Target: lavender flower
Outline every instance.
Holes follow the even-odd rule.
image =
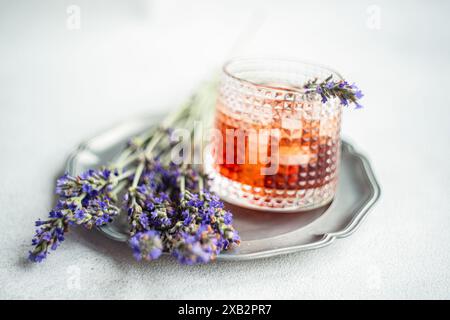
[[[172,205],[171,201],[167,193],[162,192],[156,193],[154,189],[145,184],[142,184],[137,187],[131,187],[124,198],[128,214],[128,219],[130,226],[130,235],[132,236],[138,232],[156,228],[163,230],[171,227],[173,218],[175,214],[175,210]]]
[[[357,102],[364,96],[362,92],[354,83],[350,85],[348,82],[343,80],[336,82],[332,80],[332,75],[331,75],[323,81],[317,84],[317,78],[313,80],[307,82],[304,86],[307,94],[316,94],[320,95],[322,103],[326,103],[330,98],[338,98],[340,102],[343,106],[347,106],[351,103],[355,104],[356,109],[362,108],[362,105]]]
[[[175,236],[174,243],[175,243],[172,251],[172,255],[177,258],[180,263],[189,265],[207,263],[215,259],[220,252],[220,248],[218,246],[218,241],[219,235],[215,233],[210,225],[197,225],[192,230],[180,232]]]
[[[178,210],[180,216],[179,220],[171,230],[166,234],[169,251],[183,264],[190,264],[205,263],[214,260],[221,251],[229,249],[233,245],[237,245],[241,242],[238,234],[231,225],[232,221],[231,213],[225,210],[223,204],[218,197],[203,190],[200,194],[193,194],[186,190],[181,196],[180,202]]]
[[[60,213],[50,212],[48,220],[44,221],[39,220],[34,224],[38,227],[32,241],[32,245],[36,247],[33,250],[29,252],[29,260],[35,262],[42,262],[47,256],[49,252],[49,249],[55,250],[64,240],[64,234],[68,227],[68,223]]]
[[[110,222],[114,216],[118,214],[119,210],[112,202],[113,195],[112,190],[117,183],[119,174],[117,171],[113,172],[107,169],[100,170],[90,170],[76,177],[65,174],[57,180],[56,193],[59,197],[56,205],[54,209],[50,211],[48,219],[44,221],[38,220],[36,224],[37,229],[34,237],[32,241],[34,248],[29,254],[29,260],[36,262],[40,262],[46,258],[50,249],[55,251],[64,239],[64,235],[70,225],[82,225],[89,229],[94,225],[99,226]]]
[[[222,201],[220,201],[219,197],[208,192],[204,190],[203,196],[205,200],[203,211],[203,215],[205,220],[209,220],[212,227],[220,236],[218,239],[219,240],[218,244],[221,250],[225,250],[229,249],[232,245],[239,245],[240,241],[240,238],[237,232],[232,225],[233,220],[231,212],[224,209],[224,205]]]
[[[155,192],[162,192],[169,193],[173,191],[177,188],[177,182],[180,175],[180,167],[170,162],[168,165],[163,165],[159,159],[156,158],[146,162],[145,170],[143,172],[139,180],[140,184],[148,186]]]
[[[149,261],[154,260],[159,258],[162,253],[163,247],[159,232],[152,230],[142,232],[138,232],[130,238],[129,243],[133,251],[134,258],[139,261],[143,259]]]

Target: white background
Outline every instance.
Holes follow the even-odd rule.
[[[450,298],[450,227],[449,76],[450,30],[448,21],[449,1],[264,1],[142,1],[79,1],[16,1],[1,0],[0,5],[0,273],[0,298],[405,298]],[[265,54],[317,61],[334,67],[350,80],[358,83],[365,93],[363,110],[344,112],[343,132],[369,157],[382,187],[382,198],[356,233],[323,249],[273,258],[239,263],[218,263],[194,267],[180,266],[168,257],[149,264],[134,262],[128,248],[81,229],[70,233],[62,246],[41,265],[27,264],[26,258],[36,219],[44,216],[54,203],[52,195],[55,179],[63,170],[68,153],[81,141],[129,117],[176,107],[202,79],[206,78],[229,57],[237,54]],[[66,10],[72,3],[81,9],[80,29],[68,29]],[[373,19],[373,10],[380,12],[379,26]]]

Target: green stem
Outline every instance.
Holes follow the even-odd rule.
[[[119,157],[116,161],[116,167],[118,168],[122,168],[126,166],[124,165],[123,165],[129,157],[133,152],[131,149],[132,148],[127,148],[121,153]]]
[[[128,183],[128,181],[122,181],[114,188],[115,189],[111,192],[113,196],[117,196],[119,192],[121,192],[123,189]]]
[[[204,183],[202,175],[201,177],[200,175],[198,183],[199,193],[200,198],[202,201],[203,197]]]
[[[217,80],[201,85],[196,94],[191,97],[185,104],[176,111],[167,116],[163,121],[159,127],[154,127],[137,138],[142,141],[142,145],[148,144],[145,149],[133,150],[129,148],[125,149],[116,162],[116,167],[121,169],[139,159],[142,154],[142,152],[147,159],[151,158],[151,153],[164,136],[166,134],[166,130],[174,126],[178,122],[184,118],[183,125],[189,127],[193,120],[200,120],[204,115],[210,113],[205,109],[211,106],[212,99],[216,96],[212,93],[217,85]]]
[[[135,155],[140,153],[140,149],[142,146],[147,144],[149,139],[151,139],[158,127],[151,127],[150,129],[139,135],[131,139],[135,142],[135,145],[127,147],[119,156],[115,162],[117,168],[123,168],[128,164],[136,160]]]
[[[133,181],[131,187],[133,188],[137,187],[138,184],[144,168],[145,166],[145,162],[143,159],[139,164],[136,170]]]
[[[160,127],[164,131],[170,128],[177,121],[184,117],[186,112],[190,112],[193,102],[194,99],[191,97],[184,105],[175,112],[166,117],[163,121]]]
[[[151,159],[151,155],[155,147],[160,141],[163,137],[165,133],[161,131],[157,131],[150,141],[145,150],[144,153],[145,158],[150,159]]]
[[[118,177],[117,178],[118,182],[119,181],[123,180],[133,175],[135,171],[136,170],[131,169],[129,170],[128,170],[122,174]]]

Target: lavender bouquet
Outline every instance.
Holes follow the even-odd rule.
[[[232,225],[232,214],[224,209],[224,205],[219,198],[207,190],[207,178],[200,168],[185,162],[180,165],[173,164],[169,157],[173,144],[171,133],[173,129],[182,127],[192,131],[194,121],[200,121],[214,100],[214,84],[207,84],[176,112],[168,116],[160,126],[131,139],[118,158],[111,164],[103,168],[89,170],[75,177],[66,173],[57,180],[56,187],[57,203],[46,219],[36,221],[37,230],[32,242],[33,248],[29,253],[29,259],[34,262],[41,262],[64,241],[65,235],[71,227],[81,225],[89,229],[111,223],[123,208],[127,213],[129,226],[129,244],[137,260],[154,260],[159,258],[163,252],[171,253],[180,263],[187,264],[207,263],[214,260],[221,251],[230,249],[240,243],[239,235]]]

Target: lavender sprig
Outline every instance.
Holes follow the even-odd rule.
[[[130,235],[132,236],[138,232],[145,231],[157,228],[163,230],[170,227],[175,214],[175,211],[169,197],[166,193],[162,192],[157,193],[146,185],[142,184],[135,188],[131,186],[124,198],[128,214],[128,221],[130,225]]]
[[[44,221],[40,220],[36,221],[36,225],[37,229],[32,242],[34,249],[29,252],[29,260],[36,262],[40,262],[46,258],[50,249],[55,251],[64,239],[64,234],[67,232],[70,225],[82,225],[89,229],[94,225],[99,226],[111,222],[113,217],[117,215],[120,210],[112,203],[115,196],[113,190],[118,184],[120,180],[125,179],[127,175],[120,175],[118,171],[113,172],[107,168],[100,170],[90,170],[77,177],[73,177],[67,174],[65,174],[57,180],[56,193],[59,197],[56,205],[54,209],[50,211],[48,219]]]
[[[309,81],[303,86],[307,93],[311,93],[320,94],[322,103],[326,103],[330,98],[338,98],[342,106],[347,106],[352,102],[355,106],[357,110],[363,107],[358,101],[364,96],[361,90],[354,83],[350,84],[344,80],[336,81],[332,80],[333,76],[332,74],[323,81],[319,83],[317,78]]]

